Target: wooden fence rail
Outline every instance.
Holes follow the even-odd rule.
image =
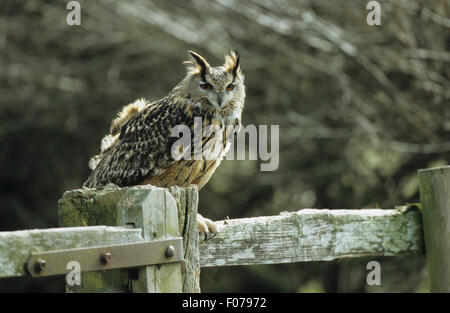
[[[205,241],[198,238],[196,223],[198,193],[195,188],[182,188],[174,187],[166,189],[149,186],[141,186],[122,188],[110,185],[101,190],[81,189],[66,192],[59,203],[59,221],[61,228],[4,232],[0,232],[0,278],[28,275],[25,266],[31,253],[39,253],[57,250],[149,242],[157,240],[183,237],[184,264],[177,263],[143,266],[135,270],[121,269],[92,272],[82,272],[82,286],[68,286],[67,292],[200,292],[199,279],[200,267],[287,263],[294,262],[325,261],[341,258],[419,254],[427,253],[427,263],[431,284],[431,291],[450,292],[450,166],[433,169],[419,171],[421,204],[399,207],[393,210],[370,209],[354,210],[305,209],[294,212],[282,212],[281,215],[218,221],[218,234]]]
[[[244,265],[267,264],[316,261],[327,261],[339,258],[352,258],[374,256],[388,256],[424,253],[422,229],[420,215],[415,207],[405,207],[397,210],[367,209],[359,210],[343,210],[305,209],[294,212],[286,212],[276,216],[249,218],[221,221],[217,222],[219,232],[213,239],[200,242],[200,264],[205,267],[231,265]]]
[[[372,209],[358,210],[327,210],[306,209],[274,216],[229,220],[217,222],[219,233],[214,237],[200,243],[200,263],[202,267],[242,265],[271,264],[316,261],[327,261],[338,258],[351,258],[373,256],[391,256],[423,253],[423,239],[419,212],[413,209],[408,211]],[[5,232],[0,232],[0,277],[27,276],[24,266],[31,252],[37,253],[48,251],[145,242],[142,229],[119,226],[87,226]]]
[[[121,244],[140,242],[144,241],[141,229],[125,227],[95,226],[89,227],[75,227],[44,229],[4,232],[0,232],[0,277],[10,277],[27,276],[28,274],[25,269],[26,264],[31,252],[37,253],[55,250],[59,250]]]

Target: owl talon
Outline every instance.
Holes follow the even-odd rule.
[[[208,237],[211,238],[215,236],[217,232],[217,228],[215,224],[211,219],[205,218],[201,215],[197,213],[197,222],[198,230],[200,234],[204,234],[205,236],[204,240],[206,240]]]

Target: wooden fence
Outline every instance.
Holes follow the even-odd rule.
[[[0,277],[32,276],[37,277],[53,273],[57,267],[69,260],[78,262],[81,271],[79,284],[68,284],[66,292],[200,292],[199,277],[201,267],[265,264],[317,261],[327,261],[339,258],[394,256],[426,253],[431,292],[450,292],[450,166],[418,171],[421,204],[401,206],[391,210],[372,209],[352,210],[305,209],[293,212],[284,212],[276,216],[237,219],[217,221],[218,233],[207,241],[198,238],[196,222],[198,195],[196,188],[158,188],[150,186],[140,186],[121,188],[110,184],[101,190],[81,189],[66,192],[59,202],[58,216],[60,228],[6,232],[0,232]],[[182,249],[162,245],[182,237]],[[71,269],[67,266],[67,273],[58,273],[67,276]],[[153,248],[145,248],[149,243]],[[153,257],[156,261],[149,261]]]

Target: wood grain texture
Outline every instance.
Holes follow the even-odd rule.
[[[174,186],[168,189],[177,202],[179,223],[179,232],[183,238],[183,245],[185,264],[185,271],[183,274],[183,293],[200,293],[200,271],[199,248],[199,236],[197,226],[198,192],[197,188],[194,186],[182,188]]]
[[[420,211],[412,207],[390,210],[372,209],[348,210],[305,209],[294,212],[284,212],[279,215],[221,221],[216,222],[218,232],[215,237],[199,241],[196,224],[198,193],[196,187],[182,188],[174,187],[167,189],[146,186],[126,187],[108,186],[101,190],[82,189],[66,192],[60,203],[59,217],[61,223],[70,226],[98,223],[124,226],[118,227],[98,226],[25,231],[0,233],[0,277],[25,275],[23,265],[31,251],[41,252],[58,249],[143,241],[183,235],[187,271],[182,275],[182,285],[177,285],[178,291],[189,292],[200,292],[199,281],[200,267],[287,263],[294,262],[325,261],[341,258],[351,258],[373,256],[391,256],[424,253],[421,217]],[[128,270],[113,270],[86,274],[81,279],[89,285],[78,291],[130,291],[130,279]],[[164,281],[180,280],[179,263],[170,270],[159,275],[154,271],[139,280],[144,284],[133,289],[137,291],[152,291],[147,287],[150,280],[154,291],[169,291],[174,286],[167,287]]]
[[[346,210],[305,209],[294,212],[286,212],[276,216],[272,216],[218,221],[218,234],[213,238],[200,242],[200,263],[202,267],[237,265],[268,264],[315,261],[325,261],[348,257],[387,256],[423,253],[423,241],[420,214],[417,210],[384,210],[378,209]]]
[[[122,224],[134,225],[134,227],[141,229],[145,241],[148,242],[179,237],[178,212],[176,201],[166,189],[154,187],[146,186],[142,188],[127,188],[118,203],[118,224]],[[136,279],[130,279],[131,287],[131,292],[136,293],[177,292],[182,292],[182,276],[180,263],[171,263],[169,264],[144,266],[137,269],[137,275]]]
[[[100,225],[114,226],[123,225],[119,220],[119,212],[118,203],[127,190],[111,184],[102,189],[78,189],[65,192],[58,203],[58,221],[60,227],[91,226]],[[66,292],[88,293],[97,292],[129,292],[130,288],[129,273],[128,269],[120,269],[96,272],[81,272],[81,286],[66,286]]]
[[[147,241],[179,236],[183,234],[187,238],[197,238],[196,219],[198,196],[196,188],[171,188],[170,190],[151,186],[137,186],[121,188],[115,185],[111,184],[99,189],[90,189],[86,188],[69,191],[65,193],[59,203],[58,213],[60,226],[115,225],[128,225],[139,230]],[[138,273],[138,281],[133,281],[136,275],[130,275],[130,270],[116,270],[88,273],[82,273],[82,280],[89,283],[72,287],[70,291],[83,292],[127,292],[131,291],[140,292],[176,291],[187,290],[194,293],[199,291],[199,276],[198,253],[198,244],[196,239],[183,240],[187,270],[183,275],[183,288],[176,287],[168,282],[180,281],[180,264],[168,264],[161,267],[148,267]]]
[[[427,256],[427,268],[430,280],[430,288],[431,292],[450,292],[450,166],[441,167],[423,170],[418,171],[419,180],[420,196],[422,207],[424,233]]]
[[[91,227],[71,227],[65,228],[43,229],[4,232],[0,232],[0,277],[15,277],[27,275],[24,268],[29,256],[32,252],[39,253],[54,250],[81,248],[85,248],[99,246],[143,242],[142,230],[124,227],[93,226]]]

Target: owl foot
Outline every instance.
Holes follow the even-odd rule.
[[[204,237],[205,241],[210,235],[210,238],[214,237],[217,232],[217,228],[215,224],[211,219],[205,218],[201,215],[197,213],[197,223],[198,229],[200,234],[204,234],[205,238]]]

